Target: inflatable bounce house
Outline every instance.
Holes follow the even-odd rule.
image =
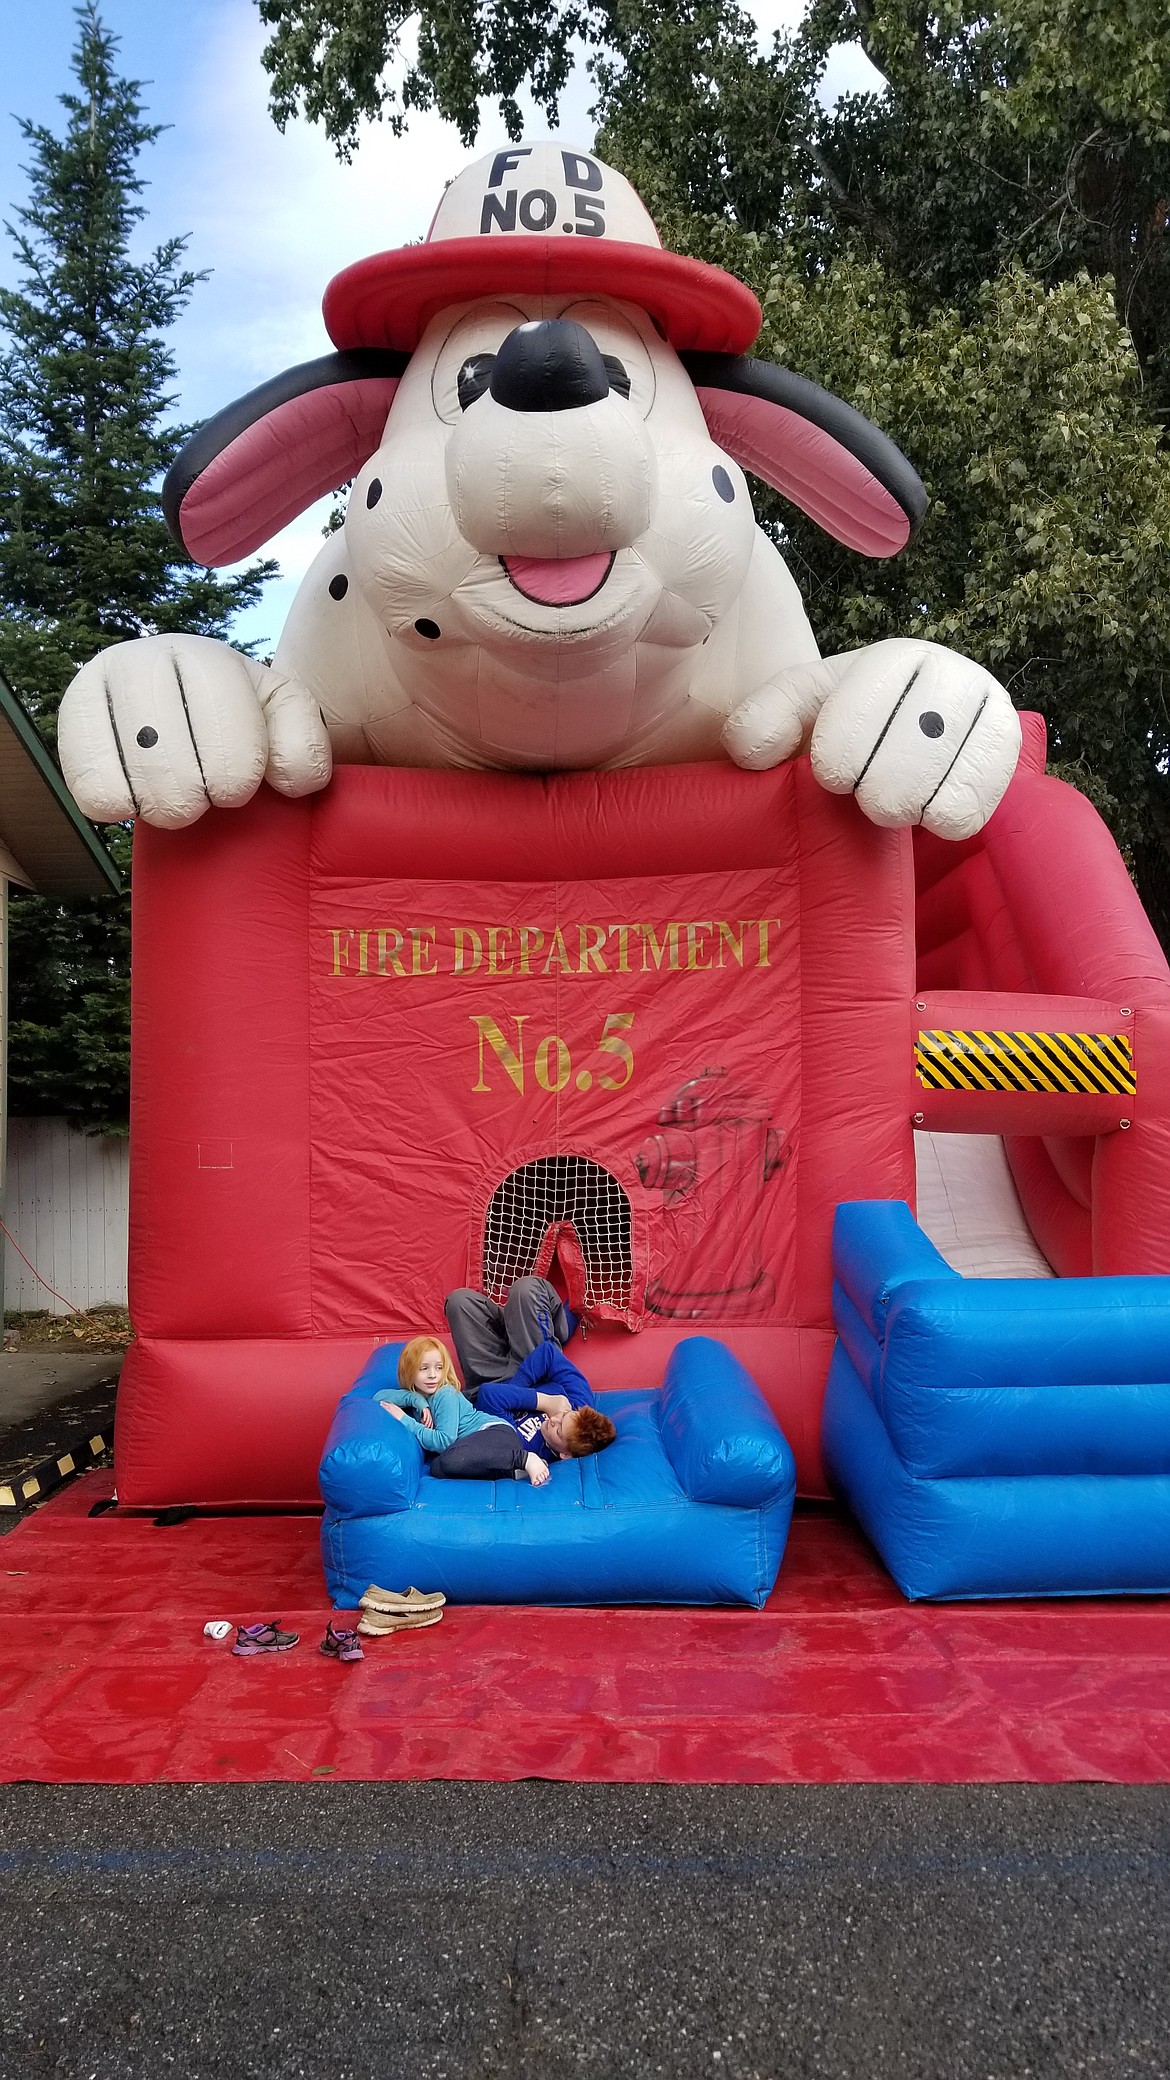
[[[790,572],[753,520],[746,469],[844,543],[875,559],[905,548],[926,506],[911,465],[872,424],[813,385],[750,355],[761,311],[744,285],[665,249],[630,185],[591,155],[537,143],[486,157],[448,187],[424,243],[359,261],[331,281],[323,309],[335,352],[273,379],[200,429],[167,480],[169,524],[198,561],[234,563],[319,497],[353,480],[344,527],[324,541],[269,665],[200,638],[158,636],[106,650],[77,676],[60,714],[65,775],[88,815],[139,819],[135,854],[131,1301],[137,1335],[123,1374],[117,1433],[118,1494],[125,1505],[310,1505],[337,1401],[378,1348],[442,1323],[444,1293],[465,1284],[502,1299],[520,1275],[548,1273],[587,1324],[581,1363],[619,1411],[617,1444],[522,1495],[490,1483],[452,1535],[446,1580],[464,1597],[761,1602],[776,1572],[794,1477],[804,1495],[844,1497],[907,1594],[939,1597],[1170,1589],[1170,972],[1110,838],[1086,800],[1045,775],[1044,732],[980,666],[928,643],[894,640],[822,660]],[[332,1519],[399,1514],[420,1567],[453,1491],[399,1461],[330,1499]],[[751,1563],[698,1582],[692,1555],[735,1529]]]

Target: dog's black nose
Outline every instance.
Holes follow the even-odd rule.
[[[600,351],[586,328],[568,319],[525,322],[507,336],[498,350],[490,380],[491,395],[499,404],[518,412],[549,412],[589,405],[607,396],[611,384]]]

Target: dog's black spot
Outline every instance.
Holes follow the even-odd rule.
[[[414,625],[416,632],[428,640],[435,640],[440,638],[442,629],[432,620],[425,618],[416,620]]]
[[[328,589],[332,598],[339,601],[347,595],[349,582],[346,574],[338,574],[330,582]]]
[[[158,741],[158,732],[152,726],[145,726],[138,731],[136,741],[141,748],[152,748]]]
[[[720,499],[727,503],[733,502],[735,495],[734,487],[728,473],[721,465],[716,465],[712,472],[712,479],[713,485]]]
[[[367,508],[371,509],[377,504],[381,497],[383,488],[380,480],[376,478],[370,481],[367,491],[366,498]]]
[[[935,711],[924,711],[919,718],[919,726],[924,735],[932,739],[937,739],[944,734],[945,726],[943,717]]]

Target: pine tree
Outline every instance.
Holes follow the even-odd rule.
[[[274,566],[266,562],[226,581],[196,569],[169,536],[161,516],[159,485],[187,430],[169,423],[175,366],[164,336],[201,278],[182,266],[185,238],[169,238],[143,261],[131,259],[131,240],[145,214],[139,158],[160,132],[145,120],[138,83],[116,75],[117,39],[104,28],[96,0],[77,6],[78,38],[71,64],[79,91],[59,97],[67,118],[62,136],[25,120],[19,126],[30,151],[28,200],[5,228],[16,247],[21,288],[0,291],[0,668],[52,744],[59,701],[76,669],[110,642],[175,629],[225,638],[235,613],[255,602]],[[127,1118],[129,1046],[129,896],[117,900],[61,905],[37,897],[15,897],[11,909],[9,1103],[13,1112],[59,1112],[90,1128],[119,1128]],[[117,827],[103,835],[128,870],[129,832]]]

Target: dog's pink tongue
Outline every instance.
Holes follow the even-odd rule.
[[[590,555],[561,559],[521,557],[502,557],[502,562],[513,584],[526,597],[546,604],[565,605],[578,603],[598,591],[606,576],[612,559],[612,552],[600,552]]]

